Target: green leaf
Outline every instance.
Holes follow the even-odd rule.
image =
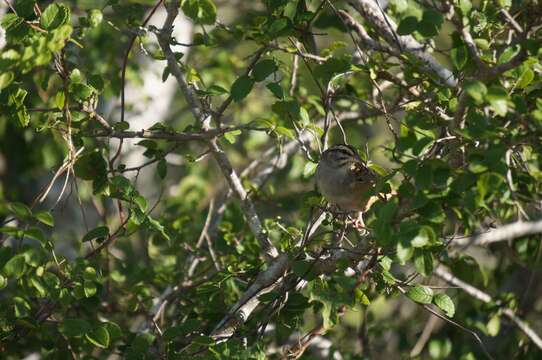
[[[427,277],[432,274],[433,268],[433,258],[431,252],[427,251],[418,250],[415,251],[414,258],[414,264],[417,271],[422,275]]]
[[[350,56],[345,55],[341,57],[333,57],[327,60],[322,64],[316,66],[313,71],[316,78],[320,80],[326,85],[335,75],[343,73],[347,71],[351,68],[352,60]]]
[[[32,285],[37,291],[39,295],[39,297],[44,297],[47,295],[47,291],[46,289],[40,280],[37,276],[34,275],[30,277],[30,282]]]
[[[494,337],[498,335],[500,331],[500,326],[501,324],[499,315],[495,315],[491,317],[486,326],[488,335],[489,335]]]
[[[470,0],[459,0],[459,6],[463,15],[464,16],[468,15],[472,8],[472,4]]]
[[[232,97],[234,101],[239,102],[245,98],[251,91],[254,84],[254,80],[247,76],[241,76],[233,83],[230,92]]]
[[[12,111],[16,114],[17,119],[18,119],[21,126],[24,127],[28,126],[30,119],[26,108],[24,105],[24,101],[27,95],[27,91],[20,88],[18,88],[14,91],[10,91],[8,97],[8,105]]]
[[[442,293],[439,293],[434,296],[433,300],[434,304],[442,310],[447,316],[451,318],[454,316],[455,312],[455,305],[451,298],[446,294]]]
[[[487,94],[486,98],[489,103],[491,108],[496,114],[501,116],[505,116],[508,110],[508,106],[507,102],[508,96],[506,91],[504,88],[496,86],[491,86]]]
[[[294,140],[296,138],[295,135],[294,131],[291,130],[285,127],[279,126],[274,129],[277,134],[284,136],[290,139],[290,140]]]
[[[55,226],[54,225],[54,219],[50,212],[46,211],[40,211],[35,214],[36,219],[42,223],[51,227]]]
[[[449,359],[453,348],[451,340],[448,338],[443,339],[433,339],[429,341],[428,348],[431,359]],[[459,360],[475,360],[467,356],[462,356]]]
[[[25,236],[32,238],[39,241],[43,244],[44,244],[48,241],[47,240],[41,229],[40,229],[36,227],[29,227],[25,232]]]
[[[200,23],[205,24],[211,25],[215,23],[216,21],[216,7],[213,1],[211,0],[199,0],[199,7],[198,18]]]
[[[527,87],[532,81],[533,80],[535,75],[533,71],[529,68],[527,68],[521,75],[518,79],[516,83],[516,87],[523,89]]]
[[[443,17],[441,13],[433,9],[429,9],[424,11],[422,19],[418,25],[418,30],[421,35],[425,37],[431,37],[437,35],[443,22]]]
[[[279,35],[279,33],[280,33],[288,27],[288,19],[284,18],[280,18],[273,21],[269,27],[268,33],[272,35],[273,36]]]
[[[166,341],[170,341],[178,337],[186,335],[198,329],[200,325],[200,321],[193,319],[188,319],[180,325],[173,326],[166,329],[163,334],[163,339]]]
[[[370,303],[370,301],[366,295],[361,289],[357,288],[355,288],[354,293],[354,297],[357,303],[360,303],[364,305],[369,305]]]
[[[97,279],[97,275],[96,271],[97,270],[92,267],[88,266],[89,267],[86,267],[83,275],[83,279],[86,280],[93,281]]]
[[[225,133],[224,132],[224,137],[229,143],[234,144],[236,141],[236,137],[242,133],[241,130],[235,130],[233,131],[229,131]]]
[[[297,2],[290,2],[285,6],[284,11],[284,16],[288,18],[289,20],[293,22],[296,14],[297,12],[297,6],[298,6]]]
[[[261,81],[265,80],[265,79],[279,69],[276,63],[273,59],[265,59],[260,61],[254,66],[254,67],[252,71],[252,75],[255,80],[257,81]]]
[[[466,64],[468,59],[468,50],[466,46],[462,45],[457,47],[452,48],[450,55],[451,55],[452,62],[456,69],[458,70],[462,70]]]
[[[308,113],[306,109],[302,107],[301,106],[299,110],[299,114],[301,121],[301,122],[304,126],[309,124],[310,122],[310,118]]]
[[[306,178],[308,178],[312,176],[315,172],[318,164],[309,161],[306,164],[303,171],[303,176]]]
[[[64,320],[60,327],[61,332],[68,337],[76,337],[84,335],[85,333],[89,331],[91,327],[89,323],[85,320],[81,319],[71,319],[69,318]]]
[[[42,13],[40,19],[40,23],[43,28],[47,30],[52,30],[57,28],[64,24],[68,23],[69,19],[70,11],[65,5],[61,4],[55,2],[49,5]]]
[[[74,167],[76,176],[84,180],[94,180],[105,177],[107,172],[107,165],[99,150],[94,151],[90,152],[83,155],[77,160]]]
[[[79,69],[76,68],[71,71],[70,76],[69,78],[71,82],[76,83],[81,83],[83,79],[81,73]]]
[[[110,337],[112,340],[117,339],[122,337],[123,335],[122,329],[116,323],[109,321],[111,322],[104,323],[104,325],[110,336]]]
[[[213,85],[206,89],[207,94],[211,96],[216,96],[228,93],[228,91],[224,88],[218,85]]]
[[[14,1],[15,10],[20,17],[29,18],[33,16],[34,14],[34,6],[36,2],[35,0],[19,0],[15,2]]]
[[[423,304],[429,304],[432,302],[433,296],[433,291],[431,288],[421,285],[415,285],[417,286],[410,287],[407,292],[406,295],[411,299],[416,302]]]
[[[14,80],[15,76],[13,72],[9,71],[10,72],[7,72],[0,74],[0,90],[1,90],[5,88]]]
[[[158,162],[157,167],[157,172],[160,178],[163,179],[166,177],[167,173],[167,163],[165,159],[162,159]]]
[[[15,202],[8,205],[11,212],[13,212],[16,217],[21,220],[26,220],[31,218],[32,216],[32,212],[30,208],[24,204],[19,202]]]
[[[511,46],[505,49],[499,57],[497,61],[498,64],[503,64],[509,61],[514,57],[520,52],[521,48],[519,45],[515,45],[517,46]]]
[[[8,283],[8,281],[4,276],[0,275],[0,289],[2,289],[6,287]]]
[[[216,22],[216,6],[212,0],[181,0],[181,8],[186,16],[187,16],[197,23],[202,24],[206,24],[211,25]]]
[[[81,83],[74,83],[70,84],[70,91],[75,98],[79,100],[85,100],[92,96],[96,91],[92,86]]]
[[[64,108],[65,102],[65,95],[64,91],[60,90],[62,91],[58,91],[55,97],[55,104],[58,109],[61,110]]]
[[[95,228],[91,230],[83,237],[82,242],[87,242],[97,238],[104,238],[109,236],[109,228],[106,226],[101,226]]]
[[[92,9],[88,11],[88,13],[87,18],[88,22],[91,27],[95,27],[99,25],[102,21],[103,20],[103,16],[102,12],[98,9]]]
[[[211,337],[202,335],[198,335],[192,339],[193,343],[196,344],[204,346],[208,346],[214,344],[215,342]]]
[[[149,216],[147,219],[149,224],[152,228],[160,233],[165,239],[169,241],[170,240],[170,236],[167,233],[164,226],[158,221],[154,219]]]
[[[404,265],[413,255],[414,253],[414,248],[408,242],[404,241],[399,241],[396,246],[396,254],[397,258],[400,262],[400,263]]]
[[[433,229],[429,226],[421,226],[416,236],[412,239],[411,244],[413,247],[420,248],[425,246],[431,243],[436,241],[436,235]]]
[[[15,317],[18,318],[25,318],[29,316],[31,311],[31,307],[27,300],[21,297],[14,297],[13,300],[15,311]]]
[[[14,277],[17,279],[21,277],[24,273],[26,268],[26,263],[24,254],[19,254],[12,257],[4,266],[3,270],[5,275],[9,277]]]
[[[297,276],[305,279],[306,280],[310,280],[314,278],[315,274],[311,274],[311,271],[313,267],[312,263],[309,261],[304,260],[300,260],[295,262],[292,266],[292,270]]]
[[[282,88],[279,83],[268,83],[266,86],[268,90],[272,92],[275,97],[281,100],[285,99],[284,98],[284,92]]]
[[[85,295],[88,298],[93,296],[96,294],[97,290],[95,282],[90,280],[84,280],[83,287]]]
[[[400,35],[408,35],[412,33],[417,30],[418,26],[418,21],[416,17],[412,16],[409,16],[401,20],[397,29],[397,33]]]
[[[468,95],[472,98],[478,103],[482,103],[482,102],[484,98],[487,93],[487,88],[484,83],[481,82],[476,80],[469,80],[465,82],[464,89]]]
[[[102,325],[85,334],[85,338],[91,343],[101,348],[107,348],[109,345],[110,340],[110,336],[106,326]]]

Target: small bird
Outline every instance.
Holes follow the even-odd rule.
[[[317,187],[321,193],[330,203],[335,205],[345,212],[360,212],[359,216],[354,225],[364,227],[363,221],[361,217],[361,212],[365,210],[370,199],[367,191],[376,184],[376,175],[372,170],[367,167],[366,163],[362,160],[354,147],[344,144],[340,144],[331,147],[322,153],[321,159],[318,164],[316,171],[316,181]]]

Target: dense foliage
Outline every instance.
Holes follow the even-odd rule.
[[[4,0],[1,6],[0,109],[0,357],[15,360],[37,352],[42,358],[109,358],[113,355],[134,359],[203,357],[208,358],[297,358],[374,359],[415,357],[437,359],[517,358],[538,359],[542,353],[541,249],[542,217],[542,5],[539,0],[389,0],[153,1],[149,0],[67,1]],[[313,176],[321,151],[329,145],[344,142],[354,145],[380,178],[370,193],[377,200],[364,215],[367,230],[359,231],[315,191]],[[153,110],[167,95],[154,95],[174,83],[164,111]],[[147,91],[153,71],[160,81]]]

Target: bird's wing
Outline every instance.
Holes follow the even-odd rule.
[[[371,183],[375,183],[376,181],[376,174],[369,168],[367,166],[360,162],[356,162],[352,164],[351,169],[355,176],[356,180],[357,181],[367,183],[367,182]]]

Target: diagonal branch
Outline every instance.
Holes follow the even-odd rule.
[[[422,62],[444,82],[444,84],[450,87],[456,87],[457,81],[452,72],[439,63],[433,56],[426,51],[424,46],[417,41],[410,35],[405,36],[401,36],[396,33],[397,27],[394,21],[390,18],[380,9],[375,0],[349,0],[348,3],[358,12],[363,16],[363,18],[373,26],[380,36],[382,36],[390,46],[401,52],[406,52],[413,56]]]
[[[226,154],[220,147],[215,139],[208,139],[208,145],[225,178],[234,194],[239,198],[244,215],[252,232],[259,242],[267,258],[274,258],[278,256],[278,251],[271,242],[265,232],[261,221],[255,209],[254,205],[248,196],[246,191],[243,187],[239,176],[233,168]],[[211,117],[206,112],[203,105],[196,94],[194,86],[187,82],[182,71],[177,62],[169,44],[172,30],[172,25],[175,18],[178,14],[178,5],[175,0],[166,4],[167,16],[163,28],[158,37],[159,43],[167,60],[168,66],[171,72],[176,78],[182,92],[188,103],[195,118],[203,124],[205,130],[208,131],[208,121]]]
[[[441,267],[438,267],[435,271],[435,275],[452,285],[459,287],[468,294],[477,299],[485,303],[496,302],[490,295],[467,283],[456,277]],[[538,348],[542,349],[542,340],[538,334],[530,327],[528,323],[516,315],[511,308],[501,308],[503,314],[516,324],[516,325],[527,337],[533,341]]]

